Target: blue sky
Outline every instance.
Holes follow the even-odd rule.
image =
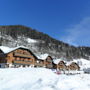
[[[25,25],[31,27],[40,31],[48,34],[54,38],[58,39],[73,45],[80,46],[90,46],[90,0],[0,0],[0,25],[18,25],[16,24]]]

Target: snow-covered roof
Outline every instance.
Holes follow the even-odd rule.
[[[66,64],[67,66],[71,64],[73,61],[67,61]]]
[[[0,48],[5,54],[15,50],[19,48],[22,48],[29,49],[23,46],[20,46],[13,48],[8,47],[4,46],[0,46]]]
[[[63,60],[61,59],[53,59],[53,61],[56,65],[57,64],[61,61]]]
[[[37,55],[38,59],[46,60],[45,59],[49,56],[46,52],[46,54]]]

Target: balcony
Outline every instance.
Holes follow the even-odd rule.
[[[52,64],[52,60],[46,60],[47,62],[51,62]]]
[[[54,66],[51,64],[47,64],[46,67],[48,68],[52,68]]]
[[[44,64],[42,63],[35,63],[36,66],[42,66],[43,68]]]
[[[29,55],[19,53],[15,52],[14,55],[15,56],[24,57],[31,58],[31,56]]]
[[[13,63],[16,64],[24,64],[29,65],[33,63],[32,61],[24,61],[18,60],[14,60]]]
[[[0,60],[0,63],[7,63],[7,61],[5,60]]]

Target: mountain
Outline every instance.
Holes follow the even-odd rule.
[[[47,53],[54,57],[55,59],[55,57],[58,58],[62,58],[66,60],[70,60],[80,58],[88,59],[89,61],[90,57],[90,47],[76,47],[63,42],[55,39],[46,34],[42,33],[44,32],[39,32],[35,29],[32,29],[32,28],[20,25],[10,25],[8,26],[0,26],[0,45],[4,46],[13,47],[20,46],[22,45],[29,48],[30,49],[36,54],[42,54]]]

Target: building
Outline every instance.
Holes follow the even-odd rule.
[[[20,66],[25,67],[27,66],[28,68],[29,66],[34,67],[35,60],[38,58],[32,53],[32,51],[24,47],[9,48],[8,47],[1,46],[0,49],[0,67],[22,67]]]
[[[43,67],[51,69],[53,69],[53,58],[47,54],[43,54],[41,55],[37,55],[38,58],[36,62],[36,67]]]
[[[67,67],[64,61],[60,61],[57,65],[57,68],[60,70],[66,70]]]
[[[36,56],[32,51],[27,48],[19,46],[19,47],[14,48],[10,48],[2,46],[0,46],[0,66],[1,68],[10,67],[43,67],[51,69],[56,69],[65,71],[66,70],[80,70],[80,68],[78,64],[74,62],[71,62],[66,65],[66,63],[60,59],[53,60],[53,58],[47,54],[44,54]]]
[[[80,70],[80,69],[79,65],[75,62],[73,62],[67,66],[67,70]]]
[[[45,64],[46,68],[53,69],[54,66],[53,59],[51,56],[47,56],[45,60]]]
[[[38,60],[35,60],[34,66],[37,67],[45,67],[45,61],[41,59],[36,59]]]
[[[62,70],[63,71],[67,69],[66,63],[63,61],[61,60],[63,59],[54,59],[53,61],[55,65],[53,66],[58,70]]]

